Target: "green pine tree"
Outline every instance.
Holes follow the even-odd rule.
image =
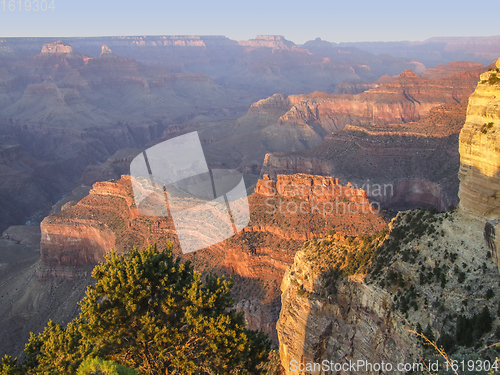
[[[232,282],[210,274],[203,283],[200,274],[195,271],[189,262],[182,263],[179,258],[174,259],[170,246],[160,253],[153,245],[142,251],[135,249],[119,257],[114,251],[107,255],[106,261],[95,267],[92,275],[97,281],[95,286],[89,286],[85,297],[80,303],[81,315],[65,328],[51,322],[39,336],[32,335],[25,349],[26,359],[22,364],[13,363],[14,368],[20,368],[27,373],[49,373],[74,374],[85,358],[99,358],[135,369],[140,374],[261,374],[260,366],[267,361],[270,349],[270,341],[264,333],[246,329],[243,313],[232,309],[233,301],[230,295]],[[0,371],[2,375],[11,374]]]

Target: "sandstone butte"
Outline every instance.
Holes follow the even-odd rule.
[[[72,47],[66,43],[62,41],[58,41],[46,44],[42,47],[41,53],[44,54],[48,53],[55,54],[71,54],[74,52]]]
[[[147,217],[140,214],[135,207],[129,175],[115,181],[95,183],[88,196],[80,201],[66,204],[61,211],[45,218],[41,224],[41,253],[42,263],[37,273],[39,278],[43,280],[55,277],[77,278],[79,267],[103,261],[106,253],[113,249],[122,254],[133,246],[144,247],[148,243],[156,243],[161,246],[170,240],[174,242],[174,252],[191,261],[200,272],[214,272],[231,276],[235,279],[233,294],[239,307],[245,310],[247,320],[251,328],[262,328],[277,342],[276,325],[280,307],[279,288],[286,267],[292,264],[294,254],[301,243],[312,238],[325,236],[333,231],[345,235],[370,234],[386,226],[386,221],[369,202],[364,191],[344,183],[337,178],[298,174],[294,175],[281,175],[275,180],[271,180],[266,176],[258,182],[254,193],[249,196],[251,219],[249,226],[237,235],[221,243],[200,251],[181,255],[171,218]],[[314,203],[319,204],[319,210],[312,209]],[[255,249],[256,255],[251,254],[250,246]],[[327,208],[324,216],[322,210],[324,203]],[[302,202],[303,211],[297,209]]]
[[[500,128],[500,59],[494,69],[482,74],[476,89],[469,99],[465,124],[460,134],[460,205],[455,212],[438,213],[422,210],[401,211],[390,223],[388,233],[384,232],[370,238],[359,237],[353,240],[343,236],[335,235],[307,242],[295,256],[294,264],[287,269],[282,284],[282,308],[277,326],[281,361],[286,374],[305,374],[305,371],[293,371],[289,363],[320,363],[324,360],[340,363],[362,360],[372,364],[390,363],[395,373],[404,373],[396,370],[398,363],[416,363],[428,360],[433,353],[424,353],[415,335],[408,332],[420,327],[448,346],[450,342],[458,343],[457,319],[461,314],[467,319],[489,307],[493,321],[491,332],[480,332],[473,341],[459,341],[463,351],[466,344],[482,348],[498,341],[494,333],[499,325],[496,313],[500,300],[498,289],[500,283],[498,249],[499,243],[496,234],[500,212],[500,181],[498,135]],[[464,352],[466,360],[480,349],[471,348]],[[349,373],[379,373],[362,368]],[[497,355],[486,349],[482,352],[494,360]],[[310,370],[310,374],[321,374]]]
[[[243,41],[239,41],[238,44],[247,47],[252,47],[256,48],[261,47],[266,47],[276,49],[287,49],[291,48],[296,47],[295,43],[287,40],[282,36],[274,35],[259,35],[254,39]]]

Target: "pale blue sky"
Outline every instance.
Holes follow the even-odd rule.
[[[488,19],[488,10],[495,2],[467,2],[466,6],[460,1],[433,1],[423,0],[410,4],[399,1],[378,0],[350,2],[340,1],[270,1],[258,0],[252,1],[200,0],[170,1],[153,0],[46,0],[48,4],[54,1],[55,11],[26,11],[27,0],[4,0],[0,0],[0,37],[17,36],[97,36],[120,35],[224,35],[232,39],[239,40],[254,38],[258,34],[279,34],[299,44],[317,37],[334,42],[411,40],[420,41],[433,36],[487,36],[500,35],[500,28],[496,19]],[[16,11],[8,11],[10,1],[15,5]],[[19,1],[24,9],[19,12]],[[36,0],[31,0],[32,7]]]

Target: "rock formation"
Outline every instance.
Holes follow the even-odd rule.
[[[498,271],[491,258],[486,257],[486,245],[480,236],[469,231],[458,221],[445,214],[434,214],[423,211],[409,211],[401,214],[392,223],[389,233],[383,232],[376,236],[353,239],[335,235],[307,242],[295,256],[294,265],[287,269],[282,284],[282,308],[277,326],[281,361],[286,374],[322,374],[328,371],[294,371],[296,365],[329,362],[341,364],[362,361],[373,365],[390,364],[394,373],[400,374],[407,373],[397,368],[399,363],[421,363],[430,361],[434,353],[424,352],[416,336],[408,331],[425,330],[427,335],[433,335],[450,353],[464,342],[457,328],[457,315],[470,319],[474,314],[478,315],[486,307],[494,314],[500,300],[498,293],[486,298],[488,288],[500,281]],[[494,328],[477,335],[476,341],[467,341],[468,346],[475,344],[484,345],[494,339]],[[348,374],[378,374],[379,368],[368,369],[361,367],[342,372]],[[419,225],[426,229],[424,235],[417,234]],[[456,265],[466,264],[462,272]],[[497,322],[492,315],[487,319]]]
[[[102,48],[102,50],[101,55],[110,54],[114,53],[112,51],[107,45],[103,45]]]
[[[268,35],[259,35],[254,39],[244,41],[240,41],[239,44],[243,46],[254,47],[264,47],[276,49],[287,49],[293,47],[295,47],[295,43],[287,40],[282,36]]]
[[[245,115],[232,123],[218,122],[216,126],[204,127],[203,123],[199,123],[199,132],[206,145],[207,156],[230,168],[237,168],[246,173],[269,174],[273,179],[278,174],[300,173],[334,175],[346,181],[363,185],[370,179],[370,183],[397,184],[411,180],[412,192],[410,197],[399,197],[387,204],[397,208],[409,208],[413,204],[418,204],[417,192],[437,194],[432,204],[439,205],[440,209],[457,203],[458,180],[455,172],[449,168],[458,168],[458,153],[453,145],[463,123],[465,104],[457,101],[466,99],[473,90],[483,69],[458,73],[444,79],[432,80],[421,78],[410,72],[357,95],[334,95],[316,92],[308,95],[290,95],[276,94],[253,104]],[[283,167],[273,168],[273,163],[283,158]],[[302,163],[306,169],[293,169],[295,157],[298,165]],[[443,178],[446,185],[444,189],[429,184],[443,184]],[[388,164],[396,167],[397,171],[384,167]],[[427,205],[430,195],[421,202]],[[307,169],[308,164],[314,165],[316,169]],[[425,158],[430,153],[437,157]],[[415,176],[409,175],[409,171],[415,171]],[[436,163],[438,157],[445,161]],[[264,157],[272,151],[272,157]],[[440,196],[439,189],[446,192]],[[425,183],[418,187],[423,178]]]
[[[417,121],[425,117],[433,107],[449,103],[456,103],[466,98],[473,92],[475,84],[481,71],[476,70],[467,72],[461,72],[441,80],[429,80],[419,77],[413,71],[405,71],[397,79],[357,95],[329,95],[321,93],[316,93],[301,96],[299,101],[285,114],[279,119],[278,126],[290,126],[290,124],[299,124],[303,126],[312,126],[319,135],[324,136],[336,130],[342,129],[346,124],[359,125],[381,125],[385,124]]]
[[[438,79],[445,78],[453,74],[463,71],[480,69],[484,66],[480,63],[464,61],[455,61],[445,65],[441,64],[436,67],[428,69],[423,72],[421,76],[424,78],[433,79]]]
[[[495,67],[482,74],[475,92],[470,96],[466,122],[460,134],[459,148],[460,152],[460,188],[459,192],[460,202],[460,211],[463,215],[463,219],[480,231],[484,226],[484,235],[500,271],[500,225],[500,139],[499,135],[500,127],[500,59],[498,59]]]
[[[57,277],[46,267],[40,265],[40,226],[14,226],[7,229],[0,238],[0,334],[2,338],[0,342],[0,353],[12,355],[19,358],[22,354],[25,343],[29,340],[30,332],[37,333],[41,331],[50,319],[65,324],[79,314],[79,308],[77,304],[85,294],[85,290],[91,282],[91,267],[81,267],[77,270],[69,268],[63,269],[58,269]],[[64,275],[72,276],[69,281]],[[75,280],[74,274],[81,276]]]
[[[419,121],[403,124],[347,126],[343,129],[327,136],[323,142],[309,150],[294,152],[266,154],[262,171],[273,178],[285,171],[289,173],[308,173],[327,176],[333,175],[365,188],[370,199],[380,202],[384,208],[403,209],[430,205],[445,211],[449,205],[458,203],[458,182],[459,154],[456,146],[460,130],[465,120],[466,105],[465,101],[459,104],[451,104],[433,108],[427,117]],[[380,195],[377,185],[393,187]]]
[[[3,208],[0,213],[0,230],[15,224],[23,224],[35,215],[47,215],[59,195],[72,190],[79,182],[86,167],[102,163],[120,149],[127,147],[142,147],[169,132],[169,126],[174,124],[185,133],[187,127],[181,126],[187,119],[199,115],[225,117],[229,115],[242,114],[253,101],[246,94],[234,92],[218,86],[204,74],[172,73],[162,67],[144,66],[132,59],[115,55],[109,48],[103,47],[103,53],[94,58],[82,55],[65,42],[55,41],[43,45],[42,52],[34,56],[13,56],[6,64],[0,63],[0,167],[2,174],[0,185],[0,202]]]
[[[64,54],[71,54],[74,52],[72,47],[66,43],[60,40],[58,41],[46,44],[42,47],[41,53]]]
[[[426,336],[434,336],[449,354],[458,349],[467,359],[473,354],[467,347],[489,345],[494,339],[494,330],[499,324],[492,313],[500,301],[500,296],[492,286],[500,282],[500,277],[497,266],[495,227],[499,220],[489,220],[484,231],[472,222],[498,217],[495,196],[488,195],[488,191],[498,189],[498,152],[495,154],[498,112],[496,96],[498,92],[495,70],[483,74],[475,92],[470,98],[466,123],[460,135],[460,210],[453,213],[443,213],[422,209],[399,213],[389,226],[388,230],[371,237],[347,238],[343,236],[332,236],[307,242],[295,257],[294,265],[286,271],[282,284],[282,308],[277,326],[282,364],[286,374],[305,374],[307,371],[294,371],[298,364],[313,366],[325,360],[340,364],[361,361],[371,364],[389,363],[393,370],[381,370],[385,372],[405,373],[404,369],[398,369],[398,363],[421,363],[434,353],[424,352],[416,337],[409,330],[422,332],[424,326]],[[379,373],[380,368],[363,367],[343,372],[348,373]],[[496,354],[484,348],[483,353],[494,361]],[[468,337],[461,328],[465,324],[474,332]],[[485,326],[474,326],[472,322],[478,319],[487,322]],[[321,374],[319,367],[306,373]]]
[[[500,60],[497,60],[497,70],[491,70],[481,75],[481,79],[474,93],[470,95],[466,122],[460,134],[459,150],[460,154],[460,207],[467,216],[473,216],[483,222],[500,216],[500,80]]]
[[[366,198],[366,193],[347,184],[341,185],[339,179],[305,175],[288,176],[278,176],[277,180],[264,179],[258,182],[255,193],[249,196],[251,220],[248,226],[237,235],[217,245],[189,254],[181,254],[171,217],[147,217],[140,214],[135,207],[129,176],[122,176],[120,180],[94,184],[90,194],[78,203],[66,205],[64,209],[45,218],[41,225],[42,236],[41,245],[42,264],[37,275],[44,280],[51,277],[74,278],[78,275],[78,266],[92,265],[104,259],[104,255],[113,248],[120,254],[135,246],[140,248],[154,242],[160,246],[170,240],[174,242],[174,252],[191,261],[200,272],[215,272],[231,276],[236,280],[232,295],[243,309],[251,328],[262,328],[277,342],[275,326],[279,312],[279,285],[287,266],[292,264],[294,253],[301,242],[323,236],[333,231],[347,235],[369,234],[384,227],[386,222]]]

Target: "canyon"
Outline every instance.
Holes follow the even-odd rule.
[[[8,177],[1,182],[0,196],[6,204],[0,218],[0,230],[43,217],[61,196],[81,184],[88,185],[128,173],[123,163],[119,166],[114,155],[130,152],[125,158],[133,157],[135,151],[189,131],[198,131],[206,149],[207,160],[212,167],[239,169],[253,185],[259,177],[266,153],[300,151],[319,145],[330,133],[347,125],[402,123],[422,119],[433,106],[460,101],[471,93],[477,76],[483,71],[477,63],[464,63],[443,68],[451,73],[461,68],[466,70],[438,79],[424,79],[405,69],[416,67],[403,60],[398,60],[399,67],[389,72],[389,64],[383,61],[388,70],[368,75],[340,75],[335,79],[313,79],[293,70],[307,68],[308,74],[314,74],[316,61],[323,61],[324,57],[297,46],[282,37],[262,36],[253,41],[238,43],[222,37],[95,38],[35,39],[2,39],[0,95],[0,140],[3,152],[12,146],[19,147],[18,159],[4,159],[1,166]],[[269,58],[289,61],[290,77],[299,77],[310,86],[300,85],[291,90],[280,86],[272,79],[273,94],[277,91],[282,93],[268,97],[267,93],[251,91],[266,73],[257,70],[249,76],[238,74],[238,86],[201,69],[194,71],[198,57],[203,56],[204,64],[212,64],[220,48],[246,54],[239,61],[253,72],[252,64],[261,64]],[[144,61],[146,57],[164,58],[165,54],[176,59],[182,55],[186,60],[178,66],[165,60],[163,65]],[[337,84],[346,80],[355,82],[346,85],[357,95],[336,95],[316,91],[334,92]],[[368,55],[351,53],[349,59],[341,64],[356,64],[357,59],[367,59]],[[414,188],[428,190],[437,188],[424,186]],[[362,83],[363,81],[381,78],[373,83]],[[454,199],[443,198],[444,206]],[[400,75],[395,77],[386,76],[388,72]],[[296,93],[314,91],[306,96]],[[25,192],[14,193],[17,186]],[[321,85],[329,81],[330,89]],[[355,181],[350,175],[343,180]],[[338,59],[343,59],[345,54],[339,54]]]
[[[347,125],[341,130],[326,136],[324,140],[316,146],[308,150],[267,154],[264,160],[262,171],[271,176],[288,171],[292,173],[311,173],[321,175],[328,175],[332,174],[366,189],[370,199],[379,202],[383,207],[397,210],[425,206],[433,206],[440,210],[446,210],[449,206],[458,204],[458,189],[459,181],[457,175],[460,159],[457,147],[459,133],[466,117],[466,101],[459,103],[434,107],[421,121],[399,124],[354,126]],[[377,186],[392,186],[381,192]]]
[[[221,117],[242,113],[253,100],[249,95],[222,88],[204,74],[172,73],[162,67],[146,67],[129,58],[119,57],[107,46],[103,46],[99,55],[93,58],[77,53],[72,46],[60,41],[45,44],[38,55],[19,58],[2,59],[0,65],[5,64],[6,78],[0,82],[0,140],[2,155],[0,166],[4,177],[0,183],[0,196],[5,205],[0,218],[0,231],[11,225],[23,224],[31,218],[46,215],[60,196],[78,186],[87,166],[101,164],[121,149],[129,147],[141,147],[169,132],[169,127],[199,115]],[[94,181],[84,181],[91,185]]]
[[[379,202],[385,208],[398,210],[430,205],[444,211],[451,205],[457,206],[459,181],[457,175],[459,164],[459,155],[456,145],[465,119],[468,96],[472,93],[485,68],[478,68],[473,64],[456,64],[451,68],[468,67],[466,71],[450,74],[445,78],[430,80],[418,77],[413,72],[405,72],[397,78],[357,95],[325,96],[325,101],[318,104],[314,101],[303,100],[278,120],[285,129],[291,122],[317,129],[317,138],[322,140],[301,150],[275,152],[266,154],[261,172],[272,176],[283,173],[309,173],[323,175],[334,175],[362,187],[392,185],[391,194],[381,194],[376,190],[367,192],[371,200]],[[323,115],[317,115],[319,106],[324,106]],[[367,108],[364,112],[359,109],[360,103]],[[455,81],[462,81],[456,86]]]
[[[436,354],[425,350],[412,330],[421,333],[425,326],[426,335],[434,337],[450,353],[457,351],[466,358],[474,354],[468,346],[485,347],[496,341],[492,328],[498,326],[498,317],[489,314],[496,311],[500,298],[496,287],[486,289],[500,282],[495,231],[482,231],[486,224],[497,223],[499,203],[488,191],[496,189],[500,180],[496,163],[500,154],[495,136],[499,120],[497,105],[500,86],[496,78],[497,70],[493,68],[482,74],[474,94],[469,99],[465,124],[460,133],[460,202],[458,210],[444,213],[424,209],[401,212],[391,221],[388,229],[373,236],[352,238],[336,235],[308,241],[295,256],[294,264],[287,269],[282,284],[282,308],[277,326],[282,366],[286,374],[306,373],[293,368],[292,363],[315,364],[326,360],[338,363],[365,361],[372,364],[390,363],[395,372],[399,363],[414,363],[431,358]],[[481,312],[492,324],[486,332],[476,332],[474,343],[463,337],[457,322],[478,316]],[[363,368],[345,373],[379,373],[373,369]],[[495,353],[486,348],[483,354],[495,361]],[[307,373],[320,374],[322,370],[318,367]],[[462,272],[455,264],[462,264]]]
[[[174,253],[183,259],[191,261],[197,270],[203,274],[211,272],[232,277],[235,282],[232,293],[237,307],[243,309],[247,322],[252,329],[263,329],[277,343],[276,323],[280,308],[279,287],[286,267],[292,264],[294,254],[302,242],[334,232],[352,236],[360,234],[370,234],[386,226],[387,221],[369,202],[364,191],[342,183],[339,179],[300,174],[280,176],[275,180],[264,178],[258,181],[255,192],[249,196],[251,219],[249,225],[236,235],[223,242],[193,253],[182,254],[171,217],[149,217],[140,214],[135,206],[130,177],[125,175],[118,180],[95,183],[89,194],[79,201],[69,201],[62,205],[60,211],[46,217],[41,223],[40,260],[22,273],[23,278],[29,276],[30,284],[11,295],[2,297],[17,311],[21,308],[26,309],[25,316],[35,316],[32,289],[54,288],[54,283],[62,290],[74,284],[69,300],[74,301],[79,294],[83,297],[81,285],[90,282],[90,270],[98,261],[104,261],[106,254],[113,249],[122,255],[134,246],[141,248],[153,242],[160,247],[170,241],[174,243]],[[12,325],[13,316],[7,313],[0,325],[0,331],[9,337],[14,334],[10,325],[26,339],[30,329],[34,329],[34,323],[20,323]],[[61,309],[57,308],[61,295],[49,295],[46,302],[55,306],[49,311],[59,317],[67,313],[65,320],[72,318],[75,311],[68,308],[70,302],[63,302]],[[17,355],[24,341],[17,344],[0,348]],[[49,315],[46,311],[35,320],[39,322]],[[34,330],[43,328],[44,323]]]
[[[252,40],[236,42],[224,37],[161,36],[135,37],[0,39],[0,232],[0,336],[7,338],[0,343],[0,353],[20,354],[30,331],[39,332],[50,318],[65,323],[78,314],[78,302],[91,282],[91,268],[112,249],[123,255],[133,246],[174,242],[174,253],[191,262],[203,275],[212,272],[234,278],[235,307],[243,310],[250,329],[263,329],[279,347],[284,369],[291,359],[303,360],[360,358],[400,360],[417,357],[421,349],[407,331],[419,322],[437,335],[454,330],[451,323],[434,314],[400,307],[413,285],[431,306],[443,296],[452,296],[442,309],[450,315],[459,310],[470,315],[486,305],[496,311],[497,296],[485,302],[485,278],[498,279],[498,215],[497,95],[496,66],[485,67],[490,61],[485,57],[450,63],[448,54],[429,70],[417,59],[381,55],[317,40],[299,46],[279,36],[259,36]],[[136,209],[128,174],[131,160],[148,147],[193,130],[198,132],[209,167],[236,169],[243,174],[248,188],[251,217],[249,227],[218,245],[189,254],[181,254],[172,218],[142,216]],[[385,248],[420,212],[399,213],[385,233],[384,229],[396,210],[428,206],[443,212],[460,201],[457,214],[421,214],[442,235],[428,234],[401,245],[401,253],[385,255],[387,262],[376,275],[370,267],[353,271],[346,260],[364,265],[362,257],[375,261],[370,251]],[[418,261],[433,270],[440,261],[449,282],[439,290],[438,283],[420,287]],[[461,292],[448,254],[460,248],[457,263],[467,263],[472,289]],[[395,272],[402,275],[406,287],[381,284]],[[460,300],[472,300],[475,307],[461,310]],[[351,274],[343,279],[330,277],[347,268]],[[472,274],[484,265],[484,276]]]

